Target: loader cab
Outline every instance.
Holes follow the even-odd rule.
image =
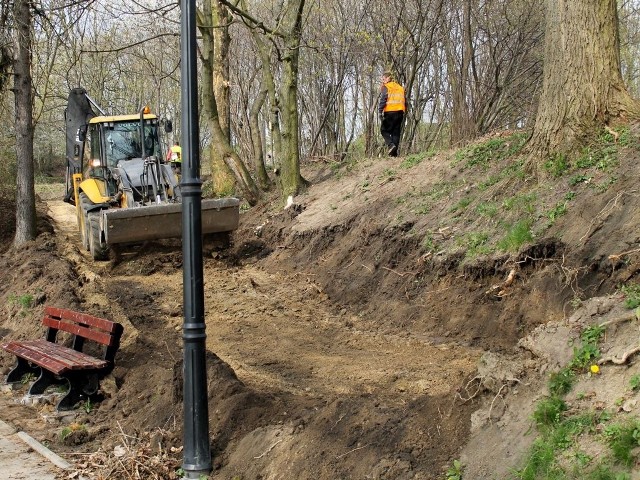
[[[161,157],[160,145],[158,133],[158,119],[153,115],[144,115],[143,133],[140,128],[140,117],[128,115],[108,117],[96,117],[92,119],[89,127],[91,157],[101,159],[101,165],[111,169],[117,167],[120,162],[149,157]],[[145,140],[142,146],[142,136]]]

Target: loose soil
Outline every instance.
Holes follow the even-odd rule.
[[[584,187],[565,215],[516,253],[470,257],[455,242],[480,226],[474,212],[451,216],[452,207],[477,187],[479,180],[451,160],[447,152],[407,169],[400,159],[374,159],[336,176],[324,163],[306,166],[305,174],[313,185],[286,210],[275,198],[245,212],[227,250],[205,243],[204,275],[209,421],[214,470],[211,479],[441,479],[454,459],[463,459],[466,479],[503,478],[520,463],[533,438],[530,416],[535,402],[545,394],[546,375],[572,358],[570,342],[584,326],[620,316],[625,307],[616,287],[636,279],[640,267],[639,240],[638,151],[631,149],[621,159],[614,182],[604,191]],[[182,350],[183,276],[181,242],[169,240],[126,248],[111,262],[94,262],[80,247],[73,208],[54,197],[39,200],[39,235],[35,241],[18,249],[11,247],[13,223],[2,213],[0,257],[0,340],[41,337],[40,319],[45,304],[75,309],[122,323],[126,329],[113,373],[102,382],[100,395],[71,413],[57,414],[47,400],[24,399],[25,386],[0,394],[0,417],[31,434],[93,478],[176,478],[182,459]],[[603,366],[603,376],[583,379],[598,401],[614,403],[637,368],[633,358],[619,366]],[[602,351],[620,355],[638,340],[622,325],[609,335]],[[566,182],[550,183],[541,202],[553,206],[567,191]],[[444,196],[421,210],[415,206],[426,199],[415,192],[438,191],[450,186]],[[14,359],[2,351],[0,365],[6,374]],[[11,211],[10,201],[0,199],[0,212]]]

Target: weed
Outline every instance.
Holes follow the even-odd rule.
[[[34,298],[32,294],[27,294],[17,295],[11,294],[8,298],[10,304],[19,305],[21,309],[26,310],[32,307]]]
[[[574,353],[573,358],[569,365],[570,369],[580,370],[585,368],[594,362],[598,358],[600,357],[600,351],[597,345],[597,343],[604,332],[604,327],[593,326],[585,330],[581,336],[582,342],[581,346],[578,348],[574,348]],[[592,334],[598,338],[590,338]]]
[[[588,183],[594,178],[586,175],[582,175],[578,174],[570,178],[569,183],[570,186],[574,186],[579,184],[582,183]]]
[[[561,396],[567,394],[571,389],[575,381],[575,374],[570,368],[565,368],[557,372],[551,373],[548,386],[550,393],[554,396]]]
[[[67,426],[62,429],[60,435],[61,440],[65,440],[70,435],[74,432],[77,431],[86,430],[86,426],[82,424],[76,423],[74,422]]]
[[[599,184],[594,184],[594,189],[599,193],[603,193],[607,191],[610,186],[614,184],[617,180],[616,176],[612,176],[603,182]]]
[[[426,159],[434,156],[436,151],[430,151],[428,152],[424,152],[407,156],[400,164],[400,168],[407,169],[411,168],[417,165]]]
[[[37,376],[33,373],[28,373],[24,375],[23,375],[20,381],[21,384],[24,385],[28,384],[36,380]]]
[[[437,246],[431,234],[427,234],[424,238],[422,242],[422,247],[425,251],[430,252],[436,251],[437,250]]]
[[[570,165],[565,154],[561,153],[557,153],[544,163],[544,167],[549,173],[552,177],[557,178],[561,177],[570,167]]]
[[[463,465],[460,460],[454,460],[452,466],[448,468],[446,475],[446,480],[462,480],[463,476]]]
[[[502,205],[503,209],[507,211],[512,211],[512,210],[524,213],[530,215],[534,213],[535,209],[536,193],[529,193],[531,194],[520,195],[513,197],[508,198],[503,200]]]
[[[627,466],[631,466],[635,459],[635,453],[633,452],[640,444],[640,420],[635,419],[623,424],[615,424],[606,426],[603,433],[611,449],[615,459]]]
[[[564,203],[559,203],[552,209],[548,212],[546,216],[549,218],[552,223],[554,222],[560,217],[566,214],[567,210],[567,208],[566,203],[562,202]]]
[[[485,202],[479,203],[476,208],[476,211],[479,215],[488,217],[489,218],[493,218],[497,215],[498,209],[497,205],[491,203]]]
[[[630,387],[632,391],[637,391],[640,387],[640,375],[636,374],[630,378],[629,383]]]
[[[582,299],[581,299],[577,296],[570,301],[570,303],[571,307],[575,309],[579,308],[582,304]]]
[[[568,407],[564,401],[557,397],[551,397],[539,402],[533,414],[533,418],[537,426],[548,426],[559,423],[561,418],[562,412],[566,411]]]
[[[430,203],[426,202],[419,204],[418,206],[414,211],[414,213],[422,215],[428,214],[431,211],[432,207]]]
[[[527,219],[526,220],[522,220],[511,226],[506,235],[503,239],[499,241],[497,245],[500,250],[517,252],[522,245],[532,240],[533,236],[531,232],[531,221]]]
[[[471,257],[475,256],[479,254],[485,254],[490,253],[491,249],[486,244],[488,240],[488,234],[483,232],[470,232],[462,237],[458,240],[458,244],[466,248],[466,256]]]
[[[492,186],[496,184],[501,180],[501,176],[497,175],[493,175],[489,177],[484,181],[479,183],[478,186],[478,190],[483,191]]]
[[[468,198],[463,198],[450,208],[450,212],[453,213],[464,210],[469,206],[472,201],[472,199]]]
[[[640,284],[632,283],[624,285],[620,288],[621,293],[625,295],[625,300],[624,305],[629,309],[634,309],[640,306]]]
[[[387,168],[382,172],[381,177],[381,178],[388,179],[388,180],[392,179],[396,177],[396,173],[395,170],[388,168]]]
[[[82,405],[82,409],[88,414],[93,410],[93,405],[90,399],[88,397]]]
[[[464,161],[465,168],[478,167],[485,169],[487,168],[491,160],[501,160],[513,156],[521,150],[526,140],[526,136],[520,132],[509,137],[497,138],[493,138],[483,143],[477,144],[458,150],[455,157],[456,162]]]

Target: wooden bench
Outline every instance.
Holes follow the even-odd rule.
[[[9,373],[6,379],[7,383],[20,382],[25,374],[37,375],[36,381],[31,385],[28,393],[33,395],[42,394],[51,384],[66,383],[68,388],[67,392],[57,404],[57,410],[70,410],[81,400],[96,393],[99,387],[99,381],[113,370],[115,354],[118,350],[123,329],[122,325],[108,320],[69,310],[45,306],[45,314],[41,322],[47,329],[45,339],[25,341],[11,341],[0,345],[6,351],[17,356],[17,364]],[[56,342],[59,331],[67,332],[72,335],[70,348]],[[94,348],[101,352],[100,358],[83,352],[86,339],[95,342]]]

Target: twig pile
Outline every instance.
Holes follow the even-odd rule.
[[[125,434],[120,427],[121,432],[115,447],[105,450],[101,449],[94,453],[84,454],[84,458],[75,465],[75,470],[63,478],[71,479],[120,480],[174,480],[182,478],[180,468],[182,447],[165,447],[167,437],[169,432],[159,429],[134,436]]]

